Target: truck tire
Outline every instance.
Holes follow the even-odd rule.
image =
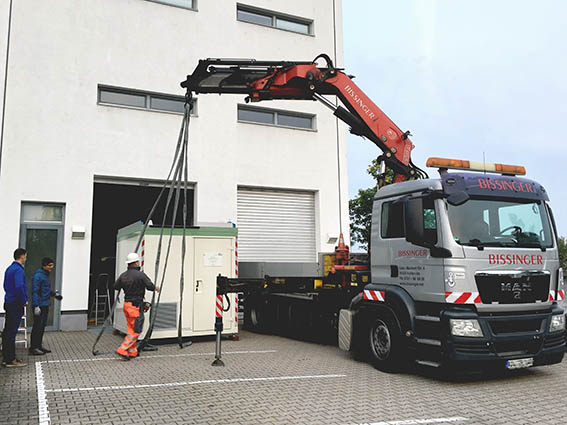
[[[387,372],[397,372],[401,371],[406,362],[406,358],[400,328],[396,320],[388,315],[382,314],[372,320],[367,333],[367,346],[370,362],[378,369]]]
[[[273,318],[271,316],[266,300],[258,297],[247,297],[244,302],[244,327],[249,330],[262,333],[269,331],[272,325]]]

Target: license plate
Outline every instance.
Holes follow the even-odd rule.
[[[527,368],[533,366],[534,361],[533,358],[525,358],[523,359],[518,359],[510,360],[506,361],[506,368],[509,369],[516,369]]]

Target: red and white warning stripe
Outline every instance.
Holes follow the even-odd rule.
[[[235,238],[235,277],[238,277],[238,245],[237,238]]]
[[[385,302],[385,291],[368,290],[364,290],[363,293],[363,298],[366,300]]]
[[[445,292],[445,299],[447,303],[462,304],[477,304],[483,303],[478,292]]]
[[[222,295],[217,295],[216,300],[216,317],[222,317],[223,308]]]
[[[235,297],[235,322],[238,323],[238,294],[236,294]]]
[[[558,290],[557,292],[553,290],[550,290],[549,292],[549,296],[548,301],[561,301],[565,299],[565,291],[563,290]]]

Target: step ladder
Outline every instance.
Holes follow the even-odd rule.
[[[111,308],[110,301],[110,292],[108,287],[109,279],[109,275],[106,273],[102,273],[97,276],[94,295],[89,314],[88,325],[93,327],[102,326],[107,315]]]
[[[28,342],[27,319],[27,308],[28,307],[24,306],[23,316],[20,320],[20,322],[16,336],[15,344],[23,344],[25,349],[29,348],[28,347]]]

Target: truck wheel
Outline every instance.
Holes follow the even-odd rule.
[[[268,331],[271,325],[270,314],[265,300],[253,297],[244,300],[244,325],[246,329],[258,332],[264,332]]]
[[[370,327],[367,335],[368,339],[368,349],[371,362],[377,369],[388,372],[395,372],[400,370],[404,362],[404,354],[402,344],[401,330],[395,320],[385,316],[380,316],[373,321]]]

